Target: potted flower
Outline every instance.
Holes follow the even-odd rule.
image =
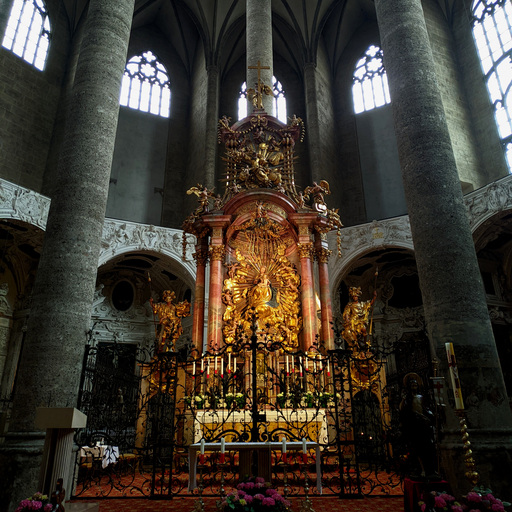
[[[240,393],[236,393],[235,398],[235,400],[237,407],[241,409],[245,407],[246,401],[246,395],[242,393],[238,392]]]
[[[284,408],[286,405],[287,396],[282,392],[280,392],[277,396],[277,404],[280,406],[278,407]]]
[[[288,510],[291,503],[282,496],[267,482],[262,478],[256,477],[240,483],[237,485],[237,489],[229,494],[222,500],[221,505],[224,512],[283,512]]]
[[[30,498],[21,501],[17,508],[15,512],[32,512],[36,511],[43,512],[51,512],[54,508],[48,496],[41,493],[37,492]]]
[[[235,401],[235,395],[232,393],[230,392],[225,395],[225,400],[226,406],[228,409],[231,408]]]
[[[433,491],[423,496],[423,501],[418,502],[422,512],[505,512],[505,507],[510,506],[510,503],[501,501],[493,495],[491,490],[483,487],[476,487],[459,501],[449,494],[445,492],[439,492]]]
[[[192,396],[187,396],[184,398],[185,402],[189,407],[193,408],[202,409],[204,406],[205,402],[205,398],[202,394],[197,394]]]
[[[310,407],[308,408],[314,407],[315,403],[314,395],[310,392],[305,392],[302,396],[300,405],[304,407]]]

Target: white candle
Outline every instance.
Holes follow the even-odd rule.
[[[225,453],[225,439],[223,436],[221,439],[221,453]]]
[[[217,371],[217,364],[218,356],[215,356],[214,366],[215,374]]]
[[[282,453],[285,454],[286,454],[286,437],[283,437],[282,440]]]
[[[292,354],[292,372],[296,371],[295,370],[294,356]]]
[[[222,357],[221,362],[221,377],[224,373],[224,360]]]
[[[303,453],[305,454],[307,453],[307,449],[306,440],[304,437],[302,440]]]
[[[193,366],[193,376],[197,375],[196,374],[196,362],[194,359]]]
[[[228,355],[228,373],[230,372],[231,368],[231,352],[229,352]]]
[[[205,446],[205,442],[204,437],[202,440],[201,438],[200,453],[203,454],[204,454]]]
[[[455,402],[455,409],[462,410],[464,409],[461,386],[454,352],[453,343],[445,343],[445,347],[447,356],[450,374],[453,390]]]
[[[207,376],[211,375],[210,374],[210,358],[208,358],[207,369]]]
[[[330,374],[330,362],[328,358],[327,363],[327,373],[329,377]]]
[[[289,358],[287,354],[286,359],[286,371],[288,375],[289,373]]]
[[[323,369],[323,361],[321,358],[319,362],[320,366],[320,371],[324,370]]]
[[[309,365],[309,360],[306,354],[306,371],[308,371]]]
[[[204,352],[201,359],[201,372],[204,372]]]
[[[234,360],[234,370],[236,373],[237,367],[237,359],[235,355]]]

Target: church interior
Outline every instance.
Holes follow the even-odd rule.
[[[264,478],[286,496],[326,495],[337,497],[405,496],[423,486],[461,496],[480,485],[511,501],[512,471],[512,219],[512,106],[508,103],[512,76],[512,1],[499,0],[0,0],[0,511],[13,512],[20,501],[37,491],[51,492],[62,477],[69,499],[218,497],[248,475]]]

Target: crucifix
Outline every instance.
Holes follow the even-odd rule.
[[[262,66],[258,59],[257,66],[248,66],[248,69],[256,69],[258,78],[257,83],[255,89],[251,88],[247,90],[247,94],[249,99],[252,103],[255,108],[263,109],[263,105],[262,98],[263,94],[273,96],[273,92],[271,86],[265,85],[261,80],[261,69],[270,70],[270,66]]]

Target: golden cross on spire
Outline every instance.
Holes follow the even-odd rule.
[[[261,70],[263,69],[270,70],[270,67],[268,66],[262,66],[259,60],[258,59],[257,66],[248,66],[248,69],[257,69],[258,75],[258,81],[257,85],[259,89],[260,86],[261,78]]]

